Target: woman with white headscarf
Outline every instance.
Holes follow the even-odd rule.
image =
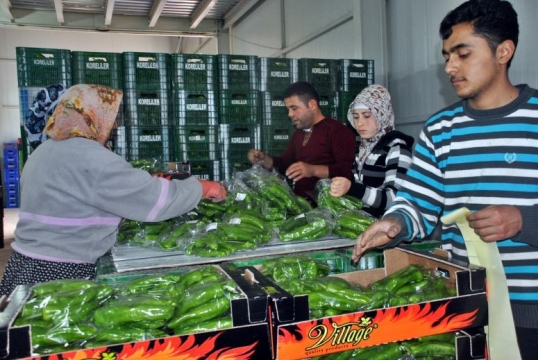
[[[361,91],[350,105],[348,112],[348,121],[361,137],[360,144],[356,155],[354,169],[354,182],[342,177],[332,178],[330,193],[337,197],[347,194],[354,196],[362,200],[364,205],[363,209],[375,217],[380,217],[391,204],[401,183],[401,177],[405,174],[411,163],[414,138],[394,129],[394,116],[390,94],[383,86],[374,84],[369,86]]]

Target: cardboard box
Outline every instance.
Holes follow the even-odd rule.
[[[337,316],[291,323],[278,326],[276,358],[284,360],[301,359],[354,349],[426,336],[472,328],[478,328],[487,325],[487,304],[485,283],[486,277],[484,268],[474,267],[468,268],[449,261],[439,255],[447,255],[438,251],[434,254],[408,249],[396,248],[384,251],[385,264],[384,268],[333,275],[346,279],[349,283],[365,286],[411,264],[419,264],[436,271],[457,288],[457,296],[433,301],[346,314]],[[460,359],[471,359],[469,356]]]

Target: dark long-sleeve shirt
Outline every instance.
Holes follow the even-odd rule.
[[[352,166],[354,161],[356,144],[355,135],[353,131],[342,123],[331,118],[326,118],[313,126],[312,133],[307,143],[303,146],[303,141],[307,132],[300,130],[295,131],[287,147],[280,156],[273,157],[273,166],[283,175],[287,168],[294,163],[299,162],[303,162],[313,165],[324,165],[328,166],[329,174],[329,178],[338,177],[344,177],[352,179]],[[317,182],[320,178],[314,177],[300,179],[295,183],[294,192],[298,195],[307,198],[315,199],[314,190]]]

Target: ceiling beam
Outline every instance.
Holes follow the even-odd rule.
[[[10,11],[11,4],[10,4],[9,0],[0,0],[0,10],[5,16],[8,20],[13,20],[14,18]]]
[[[167,0],[157,0],[155,1],[154,1],[149,15],[150,21],[148,26],[151,28],[155,26],[166,4]]]
[[[115,0],[106,0],[105,9],[105,20],[104,24],[107,26],[111,25],[114,8]]]
[[[242,0],[234,6],[224,17],[224,22],[223,29],[226,30],[236,22],[244,15],[253,7],[257,4],[259,0]]]
[[[191,16],[191,23],[190,28],[193,29],[197,27],[202,20],[206,17],[209,12],[214,6],[216,4],[217,0],[202,0],[202,1],[193,12]]]
[[[62,0],[54,0],[54,5],[57,19],[58,23],[62,24],[66,21],[64,20],[63,7]]]

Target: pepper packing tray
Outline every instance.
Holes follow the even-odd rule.
[[[416,264],[435,271],[445,277],[448,283],[455,286],[458,295],[441,299],[400,306],[369,310],[291,323],[278,326],[274,335],[277,339],[276,352],[276,359],[301,359],[394,342],[467,329],[480,328],[487,325],[487,303],[485,285],[485,269],[478,267],[468,267],[446,260],[446,252],[438,250],[433,254],[402,248],[397,248],[384,251],[385,263],[384,268],[333,275],[342,278],[353,284],[366,286],[412,264]],[[474,346],[474,354],[460,349],[464,345],[473,343],[475,339],[467,340],[465,336],[458,341],[463,345],[457,350],[458,355],[457,359],[475,359],[484,357],[484,346]]]

